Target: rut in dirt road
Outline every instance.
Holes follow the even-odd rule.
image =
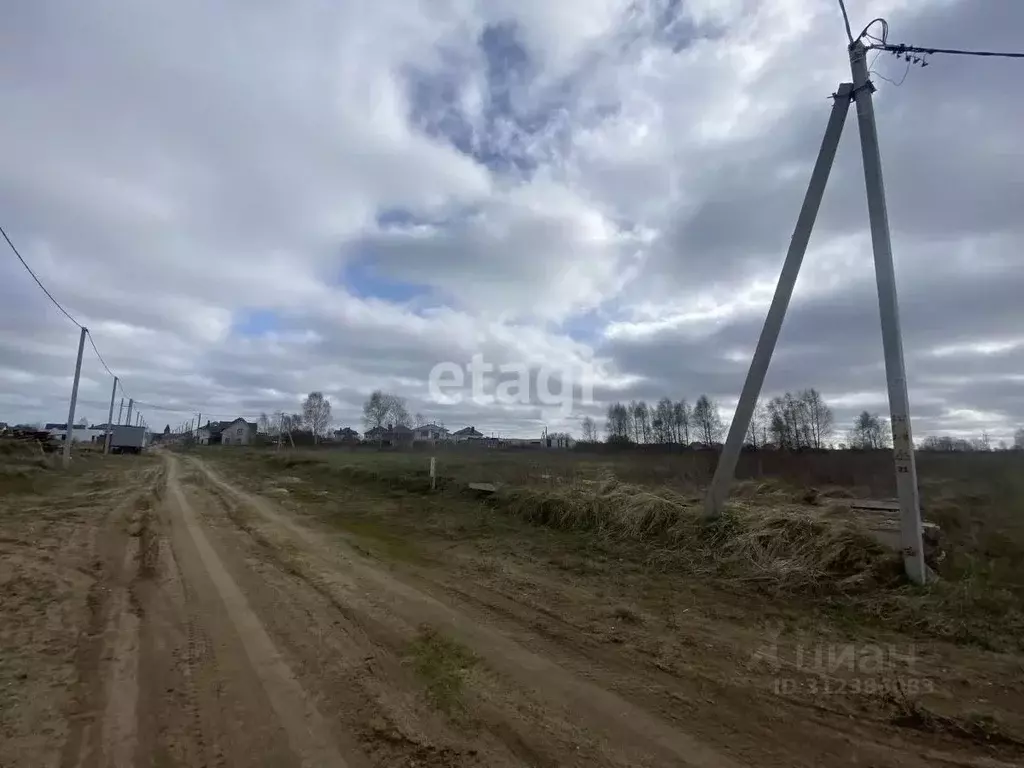
[[[514,755],[516,763],[556,765],[571,764],[729,766],[738,764],[672,724],[518,644],[499,629],[482,624],[356,553],[285,516],[266,500],[238,490],[196,459],[189,459],[215,491],[240,508],[234,513],[250,519],[243,524],[261,537],[266,548],[328,594],[379,648],[398,650],[423,624],[438,628],[462,642],[485,663],[485,672],[477,677],[471,696],[482,727],[503,744],[506,758]]]
[[[131,486],[123,490],[121,501],[112,508],[106,521],[97,533],[94,567],[103,576],[94,583],[87,597],[89,616],[85,637],[80,640],[75,663],[78,681],[72,692],[69,732],[62,751],[61,764],[64,768],[100,765],[133,766],[137,740],[137,720],[139,653],[139,610],[132,591],[148,554],[151,540],[148,533],[151,510],[163,481],[162,472],[152,469],[135,474]]]
[[[204,533],[181,489],[177,476],[177,461],[168,456],[167,483],[171,499],[209,577],[213,583],[240,638],[253,670],[258,677],[274,710],[287,733],[292,750],[300,757],[303,766],[321,766],[325,768],[345,768],[347,764],[335,747],[322,717],[292,673],[258,618],[249,606],[245,596],[231,577]]]
[[[88,596],[89,622],[79,642],[76,662],[77,681],[70,696],[69,729],[59,761],[62,768],[129,767],[139,765],[221,766],[270,765],[344,768],[351,764],[341,757],[323,721],[204,534],[177,482],[177,462],[171,458],[138,474],[97,532],[94,567],[100,575]]]

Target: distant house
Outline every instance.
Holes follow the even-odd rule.
[[[474,426],[470,426],[452,433],[451,438],[456,442],[463,442],[483,439],[484,435],[476,430]]]
[[[0,434],[5,434],[10,428],[7,422],[0,422]]]
[[[397,447],[402,447],[411,445],[414,437],[414,431],[404,426],[394,426],[389,425],[388,427],[376,427],[367,431],[364,436],[364,441]]]
[[[446,441],[450,438],[450,433],[445,427],[434,424],[427,424],[414,428],[413,443],[426,443],[431,444]]]
[[[248,445],[254,443],[257,433],[257,424],[249,422],[242,418],[238,418],[232,421],[209,422],[203,427],[197,430],[196,437],[197,442],[202,445],[220,444],[225,445]]]
[[[573,448],[576,444],[576,440],[566,433],[553,433],[537,438],[508,438],[502,439],[501,444],[506,447],[522,448],[569,449]]]
[[[360,441],[360,434],[356,431],[346,426],[345,428],[334,431],[334,439],[339,442],[348,443],[356,443]]]

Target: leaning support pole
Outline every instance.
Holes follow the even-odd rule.
[[[71,447],[73,440],[73,429],[79,384],[85,340],[88,330],[83,326],[81,330],[69,409],[68,421],[66,425],[66,431],[65,442],[63,448],[63,463],[66,468],[70,464],[71,454]]]
[[[114,377],[106,428],[104,442],[104,453],[109,454],[112,435],[112,423],[114,402],[116,395],[118,383],[118,377]]]
[[[832,167],[849,107],[853,86],[842,82],[833,98],[833,107],[775,292],[731,424],[728,436],[705,500],[705,517],[718,518],[728,493],[748,428],[786,313]]]
[[[916,468],[909,413],[909,404],[895,278],[879,147],[872,98],[873,85],[869,81],[866,60],[866,47],[858,40],[850,46],[850,59],[854,82],[874,260],[892,430],[897,489],[900,507],[902,552],[907,575],[914,583],[923,584],[927,578],[927,568],[924,561]]]

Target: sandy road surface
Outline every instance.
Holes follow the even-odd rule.
[[[740,659],[722,653],[713,636],[723,627],[708,627],[706,643],[689,627],[683,666],[660,669],[595,640],[573,615],[573,605],[552,602],[563,586],[541,595],[501,587],[508,580],[469,580],[435,562],[402,568],[368,555],[352,539],[233,484],[197,459],[166,454],[123,476],[121,487],[105,490],[95,518],[85,628],[74,647],[64,724],[53,726],[50,750],[25,732],[0,751],[0,765],[119,766],[469,766],[1008,765],[931,736],[884,727],[728,682],[742,670]]]
[[[98,581],[90,591],[88,627],[77,648],[68,731],[56,763],[66,767],[168,765],[248,766],[655,765],[731,766],[740,764],[656,716],[517,642],[502,629],[481,623],[428,593],[393,577],[385,567],[286,518],[269,501],[234,488],[197,461],[163,455],[162,463],[139,475],[95,535]],[[454,708],[431,705],[410,660],[410,643],[436,630],[466,643],[479,658]]]

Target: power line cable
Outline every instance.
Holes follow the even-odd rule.
[[[908,61],[903,75],[898,82],[893,80],[876,70],[872,71],[876,76],[888,82],[896,87],[900,87],[905,82],[910,70],[911,65]]]
[[[0,227],[0,233],[3,237],[22,265],[28,272],[36,283],[56,307],[73,323],[79,328],[83,328],[82,324],[77,321],[54,297],[43,284],[33,270],[29,266],[7,234],[1,225]]]
[[[101,355],[90,331],[86,328],[57,301],[28,264],[4,229],[0,225],[0,232],[14,254],[38,286],[56,307],[77,327],[85,331],[94,352],[107,373],[118,380],[118,386],[123,396],[132,399],[124,387],[121,378],[114,374]]]
[[[878,43],[865,47],[869,49],[884,50],[898,55],[902,55],[915,53],[920,54],[944,54],[983,57],[995,57],[1024,59],[1024,52],[995,51],[937,48],[914,46],[899,44]]]
[[[93,339],[91,332],[87,330],[86,333],[90,343],[97,357],[106,371],[112,378],[117,378],[120,383],[120,378],[113,373],[104,360],[97,347]]]
[[[868,23],[861,32],[856,39],[860,40],[865,37],[883,44],[887,43],[889,31],[888,21],[881,17],[877,17]],[[869,34],[869,29],[876,23],[882,24],[882,38]]]
[[[30,275],[38,286],[56,307],[77,327],[85,331],[93,350],[104,369],[110,376],[117,379],[118,388],[123,396],[134,402],[138,414],[138,405],[160,411],[182,413],[191,411],[196,413],[201,409],[187,408],[180,409],[135,401],[126,390],[120,377],[115,375],[104,359],[97,346],[91,332],[86,328],[57,301],[28,264],[4,229],[0,225],[0,233],[21,264]],[[86,401],[81,401],[84,405]]]

